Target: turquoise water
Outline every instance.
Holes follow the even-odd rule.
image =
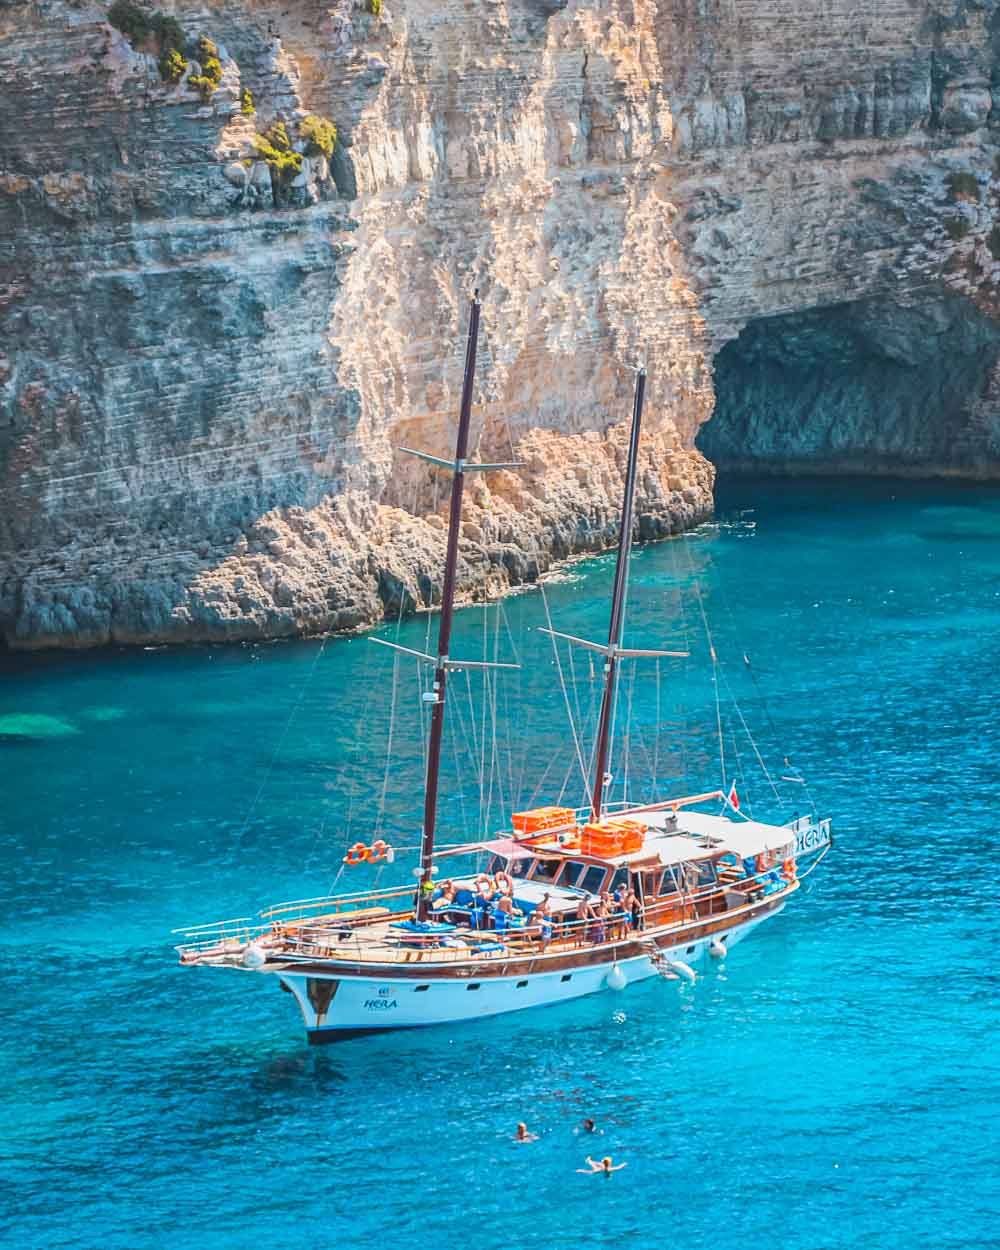
[[[1000,492],[940,485],[744,483],[721,491],[720,524],[638,553],[632,584],[634,645],[688,639],[692,660],[641,663],[623,690],[620,725],[630,731],[632,792],[684,771],[693,785],[720,784],[715,712],[696,594],[701,592],[722,668],[783,800],[767,787],[728,700],[724,708],[726,769],[759,816],[785,819],[804,806],[802,787],[780,782],[787,754],[836,824],[837,848],[790,908],[691,988],[658,981],[527,1015],[309,1049],[291,998],[249,976],[177,968],[168,930],[190,921],[248,914],[266,902],[323,893],[336,878],[344,846],[377,828],[405,845],[418,831],[420,746],[417,678],[364,640],[0,660],[1,940],[5,1026],[0,1041],[0,1243],[20,1247],[246,1249],[390,1244],[542,1248],[555,1246],[969,1248],[998,1245],[1000,1098],[996,962]],[[486,615],[487,649],[528,666],[496,685],[497,764],[482,768],[483,695],[461,683],[442,820],[446,838],[516,802],[557,798],[574,756],[539,594],[525,593]],[[558,629],[599,637],[611,567],[606,559],[575,566],[546,593]],[[597,685],[577,654],[566,692],[586,729]],[[460,614],[455,652],[482,653],[485,616],[476,608]],[[610,1179],[575,1174],[588,1150],[629,1163]],[[541,1136],[528,1146],[509,1140],[520,1118]],[[421,646],[426,622],[405,623],[399,640]],[[587,1115],[604,1130],[595,1143],[574,1131]],[[393,768],[383,767],[394,690]],[[763,705],[740,657],[746,651],[768,703]]]

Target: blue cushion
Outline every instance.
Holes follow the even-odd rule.
[[[390,928],[416,933],[432,934],[452,932],[457,926],[449,923],[434,921],[421,921],[407,920],[407,921],[391,923]]]

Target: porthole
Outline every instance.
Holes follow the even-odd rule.
[[[563,974],[561,978],[561,982],[569,982],[571,979],[571,974]]]
[[[521,980],[516,983],[516,987],[518,989],[527,987],[529,981],[525,980]]]
[[[481,987],[481,983],[476,982],[472,982],[467,985],[467,990],[471,991],[473,990],[477,990]]]
[[[691,954],[696,951],[696,946],[693,945],[688,947],[686,953]]]

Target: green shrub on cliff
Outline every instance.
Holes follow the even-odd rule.
[[[967,172],[957,171],[949,175],[947,182],[952,201],[956,202],[962,198],[970,198],[978,202],[980,191],[979,182],[975,176]]]
[[[253,144],[260,158],[269,166],[276,195],[302,169],[302,155],[294,151],[284,123],[276,122],[265,133],[253,136]]]
[[[328,119],[315,115],[306,115],[299,124],[299,136],[306,144],[310,154],[322,154],[328,158],[332,156],[334,149],[337,135],[336,126]]]
[[[217,88],[222,78],[222,67],[218,55],[218,46],[212,41],[202,34],[196,45],[195,54],[201,66],[201,74],[191,76],[188,80],[188,85],[201,91],[203,100],[208,100]]]
[[[123,34],[135,45],[143,43],[152,33],[152,17],[136,5],[124,0],[115,0],[107,13],[107,20]]]
[[[187,68],[188,62],[177,49],[172,49],[160,58],[159,66],[161,78],[168,83],[176,83],[180,80]]]
[[[953,217],[945,220],[944,225],[945,231],[952,240],[959,241],[965,238],[969,233],[970,229],[970,225],[968,221],[961,217]]]
[[[148,13],[126,0],[116,0],[107,13],[108,21],[123,33],[135,48],[156,52],[161,79],[169,83],[177,83],[189,65],[185,55],[186,38],[183,30],[177,20],[160,12]]]
[[[241,92],[241,113],[245,116],[251,116],[255,115],[256,111],[252,93],[249,88],[244,87]]]
[[[989,234],[986,241],[990,252],[994,260],[1000,260],[1000,226],[994,225]]]
[[[372,15],[376,17],[380,17],[382,12],[382,0],[369,0],[369,10]]]

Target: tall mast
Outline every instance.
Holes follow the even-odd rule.
[[[638,452],[646,377],[645,369],[640,369],[637,374],[631,432],[625,481],[618,552],[612,599],[610,623],[605,668],[605,680],[598,728],[595,767],[591,795],[591,819],[598,820],[603,816],[607,771],[611,747],[610,738],[617,679],[617,667],[621,652],[628,579],[628,570],[632,541],[633,517]]]
[[[416,910],[417,920],[423,920],[427,915],[436,822],[447,677],[458,559],[458,546],[471,415],[472,396],[481,305],[477,290],[471,303],[464,376],[453,472],[447,545],[433,691],[435,696],[430,727],[425,792],[423,830],[420,857],[420,881]]]

